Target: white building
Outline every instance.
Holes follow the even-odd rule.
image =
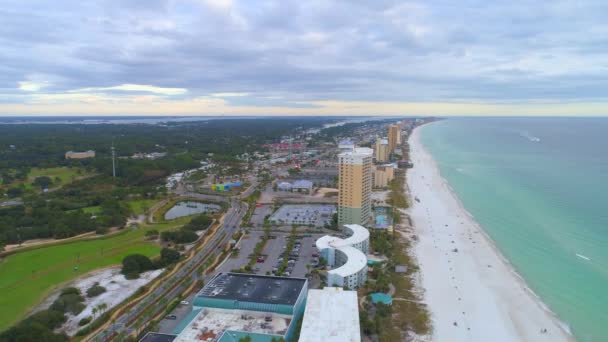
[[[296,180],[292,185],[292,191],[295,192],[305,192],[311,195],[313,187],[313,182],[312,182],[308,180]]]
[[[348,139],[343,139],[345,140],[341,140],[338,145],[338,150],[339,148],[340,152],[351,152],[355,149],[355,145],[352,141]]]
[[[353,291],[344,291],[343,289],[335,287],[326,287],[320,290],[313,289],[308,291],[308,296],[299,341],[302,342],[361,342],[357,292]]]
[[[353,224],[344,226],[349,237],[344,239],[327,235],[320,238],[316,241],[316,246],[327,263],[332,268],[328,273],[327,277],[329,286],[336,286],[347,287],[351,289],[357,288],[365,283],[367,279],[367,254],[369,250],[369,231],[360,225]]]

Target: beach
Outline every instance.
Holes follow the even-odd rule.
[[[442,176],[432,157],[424,148],[419,139],[420,132],[417,128],[409,138],[413,168],[407,172],[407,181],[412,205],[409,212],[417,239],[413,249],[420,268],[420,285],[423,291],[423,300],[428,306],[432,317],[434,341],[571,341],[575,340],[560,321],[525,284],[483,230],[467,212]]]

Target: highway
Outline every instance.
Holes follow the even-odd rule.
[[[198,273],[197,268],[201,266],[211,255],[220,250],[222,245],[228,243],[234,233],[238,231],[242,219],[248,208],[246,204],[236,201],[232,201],[231,207],[224,216],[224,221],[222,225],[210,240],[178,271],[172,275],[167,279],[163,280],[163,284],[146,296],[146,298],[135,305],[127,312],[116,319],[110,326],[93,337],[90,341],[99,341],[99,342],[111,340],[112,337],[122,333],[129,335],[135,332],[135,326],[137,322],[137,318],[144,312],[147,320],[156,315],[160,310],[164,310],[165,305],[152,305],[161,298],[165,299],[167,304],[170,303],[190,285],[190,282],[181,284],[173,288],[173,285],[189,277],[194,281],[199,281],[201,277]],[[201,280],[206,280],[210,275]]]

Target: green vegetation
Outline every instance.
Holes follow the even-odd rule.
[[[160,253],[160,258],[153,260],[144,255],[138,254],[131,254],[122,259],[122,268],[121,273],[123,273],[127,279],[134,279],[139,277],[140,273],[168,266],[179,261],[181,254],[176,250],[168,248],[163,248]]]
[[[179,219],[168,223],[162,223],[140,228],[136,230],[125,230],[117,234],[97,239],[66,243],[22,252],[6,257],[0,265],[0,307],[10,307],[12,310],[0,310],[0,330],[6,329],[25,315],[29,308],[41,301],[57,285],[83,275],[93,270],[113,265],[119,265],[125,256],[136,253],[151,257],[159,254],[160,246],[145,240],[145,233],[149,230],[162,231],[178,227],[186,223],[187,219]]]
[[[149,209],[156,203],[158,202],[158,200],[152,199],[144,199],[140,200],[137,200],[126,202],[129,207],[132,213],[137,216],[142,214]]]
[[[420,303],[415,288],[415,274],[418,270],[416,263],[409,255],[410,241],[382,232],[372,234],[371,239],[372,249],[386,255],[389,259],[386,263],[373,265],[369,283],[366,288],[360,289],[363,294],[374,292],[387,292],[391,283],[395,288],[394,297],[404,300],[393,300],[392,306],[386,306],[381,303],[374,305],[368,300],[365,307],[361,309],[360,321],[362,332],[367,335],[377,335],[379,341],[393,341],[401,339],[403,331],[408,330],[420,335],[425,335],[430,332],[431,326],[429,313],[424,305]],[[394,271],[396,265],[403,265],[407,267],[407,273],[398,273]],[[375,311],[371,307],[375,305]]]
[[[259,190],[255,190],[253,193],[244,200],[248,205],[248,209],[244,216],[242,221],[244,226],[251,226],[250,220],[252,215],[255,210],[255,206],[261,195],[261,193]]]
[[[150,258],[144,255],[140,254],[131,254],[122,259],[122,268],[121,273],[124,274],[127,279],[133,279],[138,278],[140,273],[155,269],[155,267],[153,263]]]
[[[102,212],[103,208],[100,206],[92,206],[83,208],[82,207],[82,211],[87,214],[94,215],[96,215]]]
[[[102,294],[106,292],[106,288],[98,284],[100,283],[96,282],[88,289],[87,289],[86,293],[87,297],[92,298],[90,297],[95,297]]]
[[[208,216],[203,214],[204,215],[199,215],[191,219],[191,221],[182,228],[193,231],[197,231],[206,230],[210,226],[213,221],[213,219],[212,218]]]
[[[59,297],[52,303],[50,309],[53,310],[65,313],[70,313],[74,315],[77,315],[84,310],[85,306],[83,303],[84,299],[81,294],[79,289],[73,287],[69,287],[62,290]]]
[[[409,207],[404,188],[405,182],[405,177],[403,172],[396,170],[394,179],[389,182],[390,193],[386,202],[396,208],[405,209]]]
[[[41,341],[50,342],[68,342],[68,337],[64,334],[55,334],[52,330],[60,326],[66,321],[66,317],[63,312],[52,310],[47,310],[39,311],[13,327],[5,331],[0,334],[0,342],[12,342],[16,341],[23,342],[37,342]],[[10,310],[2,310],[6,311]]]

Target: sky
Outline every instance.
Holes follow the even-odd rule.
[[[72,1],[6,0],[0,8],[0,115],[429,115],[608,115],[608,0],[531,1],[443,0],[410,1],[370,0],[243,1],[237,0],[102,0]]]

